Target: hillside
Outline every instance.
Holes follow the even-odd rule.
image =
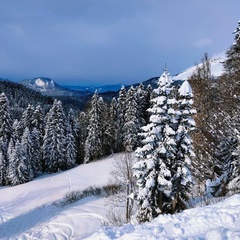
[[[216,54],[211,57],[210,60],[211,68],[211,72],[213,77],[219,77],[223,72],[223,63],[225,60],[226,59],[225,52],[221,52],[221,53]],[[195,66],[190,67],[182,72],[173,76],[173,80],[187,80],[194,72],[196,70],[196,66],[194,65]],[[200,67],[202,66],[201,62],[200,64],[196,64]]]
[[[13,117],[18,119],[21,115],[22,113],[29,104],[35,106],[39,104],[44,107],[44,111],[45,109],[47,111],[52,104],[54,99],[48,96],[44,96],[40,93],[31,89],[28,88],[20,84],[7,80],[0,79],[0,93],[4,92],[6,95],[9,101],[10,106]]]
[[[66,194],[72,191],[83,190],[91,186],[103,186],[108,182],[109,174],[112,167],[113,157],[109,157],[101,161],[97,161],[90,164],[81,165],[75,168],[65,172],[54,174],[46,174],[35,179],[31,182],[13,187],[0,187],[0,195],[5,197],[0,197],[0,239],[70,239],[70,235],[76,239],[81,239],[82,236],[93,233],[101,227],[107,210],[104,204],[104,199],[95,197],[89,197],[73,204],[62,207],[57,205],[53,205],[54,202],[62,200]]]
[[[0,187],[0,195],[5,197],[0,198],[0,240],[13,239],[21,240],[26,239],[98,239],[106,240],[115,239],[183,239],[239,239],[240,235],[240,195],[233,196],[219,203],[210,206],[193,208],[174,215],[161,215],[152,222],[140,225],[134,224],[129,224],[118,228],[114,227],[105,227],[107,220],[106,215],[108,211],[105,197],[90,196],[71,204],[68,204],[64,206],[60,204],[67,193],[79,190],[83,190],[91,186],[96,186],[101,187],[107,183],[114,159],[114,155],[99,161],[82,165],[68,171],[54,174],[45,174],[28,183],[12,187]]]

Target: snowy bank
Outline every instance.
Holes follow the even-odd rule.
[[[115,155],[104,158],[103,160],[81,165],[64,172],[52,174],[45,174],[37,178],[30,182],[20,185],[12,187],[0,187],[0,240],[45,239],[81,239],[86,236],[95,232],[105,223],[105,216],[108,210],[105,205],[105,199],[100,197],[93,196],[85,198],[74,203],[61,207],[55,204],[63,199],[70,192],[83,190],[91,186],[102,186],[107,185]]]
[[[150,240],[159,239],[199,239],[218,240],[222,239],[236,240],[240,240],[240,195],[235,195],[219,203],[210,206],[202,207],[186,210],[181,213],[173,215],[161,215],[152,222],[139,225],[128,224],[118,228],[108,227],[103,228],[98,232],[85,239],[97,240],[127,239],[135,240],[152,239]]]

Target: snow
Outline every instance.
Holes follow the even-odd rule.
[[[97,239],[105,240],[116,239],[126,240],[130,239],[132,240],[149,239],[153,240],[158,239],[194,239],[221,240],[225,239],[234,240],[240,240],[240,195],[235,195],[219,203],[203,207],[199,207],[183,211],[182,213],[171,215],[161,215],[151,222],[139,225],[135,224],[128,224],[118,228],[106,227],[103,228],[86,239],[90,240]]]
[[[169,73],[165,70],[161,76],[160,77],[158,81],[159,85],[164,87],[168,85],[172,82],[172,78]]]
[[[221,52],[221,53],[216,54],[212,56],[210,60],[211,66],[211,74],[215,77],[217,77],[223,74],[223,63],[225,60],[226,59],[225,52]],[[181,73],[176,75],[171,78],[174,80],[186,80],[195,72],[196,68],[196,66],[192,66]],[[201,67],[202,64],[197,65]]]
[[[35,84],[40,87],[45,87],[45,83],[41,78],[37,78],[39,79],[36,79]]]
[[[186,79],[181,86],[178,91],[179,91],[180,96],[188,96],[186,95],[192,96],[192,89],[188,81]]]
[[[35,81],[35,85],[40,91],[45,92],[50,88],[50,89],[54,89],[55,85],[55,82],[52,80],[51,79],[49,83],[49,81],[45,81],[45,80],[41,78],[37,78]]]
[[[142,239],[223,239],[240,239],[240,195],[234,195],[217,204],[185,210],[181,213],[172,215],[161,215],[152,222],[139,225],[133,222],[120,227],[112,227],[106,226],[108,207],[106,204],[106,198],[102,196],[92,196],[84,198],[74,203],[63,206],[56,204],[62,201],[65,195],[72,191],[83,190],[90,186],[102,186],[107,184],[113,164],[114,159],[114,155],[101,160],[101,161],[81,165],[73,169],[64,172],[53,174],[45,174],[28,183],[12,187],[0,187],[0,240],[47,239],[90,239],[94,240],[125,239],[137,240]]]
[[[108,158],[88,164],[84,164],[70,170],[64,172],[53,174],[46,174],[27,183],[13,187],[0,187],[0,239],[70,239],[63,236],[72,236],[73,239],[80,239],[82,237],[93,233],[102,226],[107,211],[104,198],[90,197],[86,198],[64,207],[57,206],[54,202],[60,201],[68,193],[72,191],[83,190],[91,186],[102,186],[107,185],[114,157],[108,157]]]

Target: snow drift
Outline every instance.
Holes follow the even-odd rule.
[[[217,240],[230,239],[240,240],[240,195],[235,195],[219,203],[213,205],[200,208],[200,207],[183,211],[182,213],[171,215],[162,215],[155,219],[154,221],[140,225],[132,224],[128,224],[122,227],[116,228],[109,227],[103,228],[99,231],[86,239],[92,240],[99,239],[104,240],[117,239],[121,240],[126,239],[136,240],[149,239],[153,240],[156,239],[200,239]]]
[[[199,207],[187,210],[175,215],[162,215],[150,223],[146,223],[141,225],[135,224],[128,224],[118,228],[114,227],[106,227],[108,207],[105,198],[93,196],[87,197],[76,202],[62,207],[54,203],[62,200],[67,193],[77,190],[83,190],[90,186],[96,185],[101,186],[105,185],[108,181],[114,159],[114,155],[99,161],[82,165],[68,171],[55,174],[46,174],[37,178],[31,182],[13,187],[0,187],[0,240],[47,239],[92,239],[96,240],[113,239],[178,239],[240,239],[240,195],[233,196],[217,204],[205,207]]]

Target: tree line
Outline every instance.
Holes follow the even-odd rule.
[[[61,101],[55,100],[48,111],[40,105],[35,106],[29,105],[23,112],[20,118],[13,118],[8,98],[5,93],[1,93],[0,100],[0,185],[16,185],[30,181],[40,173],[46,172],[51,173],[68,169],[82,163],[87,163],[112,153],[128,150],[134,150],[139,140],[137,134],[142,125],[148,120],[145,112],[150,103],[150,95],[152,91],[150,86],[145,90],[141,83],[136,89],[132,87],[127,91],[124,87],[120,90],[118,99],[113,98],[111,103],[107,103],[95,92],[85,112],[78,113],[71,109],[66,113],[63,108]]]

